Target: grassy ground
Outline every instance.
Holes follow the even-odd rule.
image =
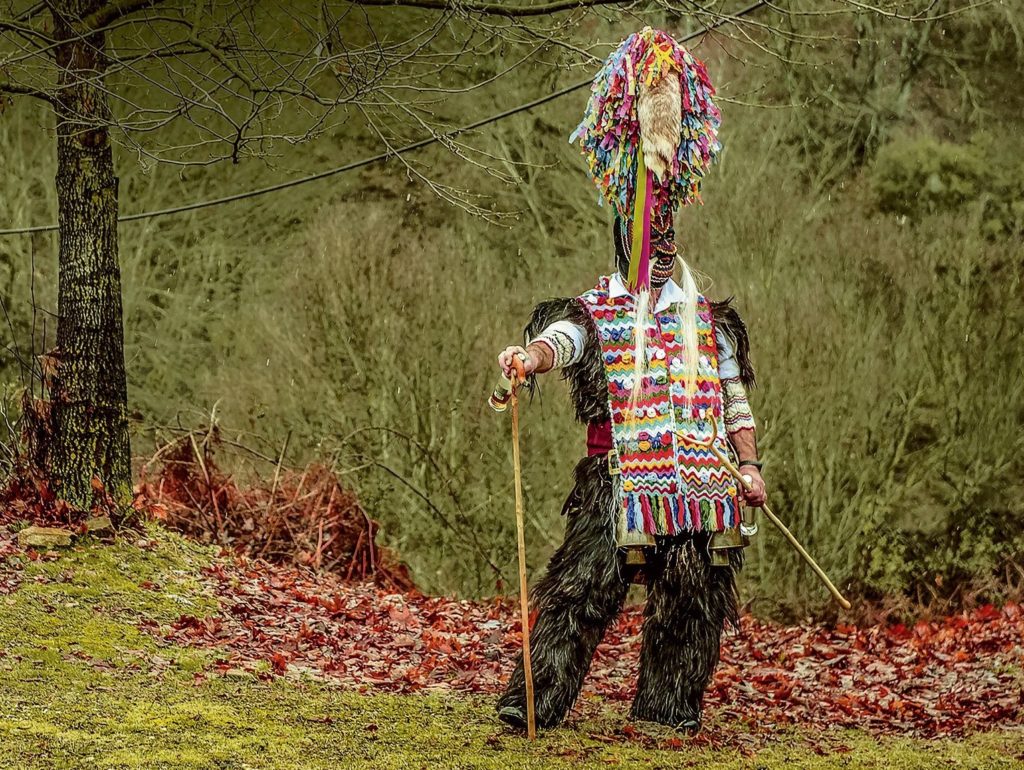
[[[0,599],[0,768],[435,768],[704,767],[739,768],[817,767],[970,768],[1020,767],[1024,756],[1024,733],[999,732],[973,736],[963,741],[878,740],[859,733],[781,734],[778,741],[757,750],[699,747],[665,732],[645,727],[627,736],[619,712],[546,733],[534,744],[508,732],[495,721],[490,698],[361,694],[297,677],[262,681],[248,675],[216,675],[216,652],[168,646],[138,628],[143,623],[167,624],[182,614],[202,616],[213,608],[196,577],[198,567],[212,558],[209,553],[168,534],[154,530],[149,548],[128,543],[80,545],[52,559],[29,560],[14,556],[3,569],[10,574],[14,560],[23,576],[19,589]]]

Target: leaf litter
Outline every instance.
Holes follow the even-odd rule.
[[[705,713],[716,725],[693,740],[713,746],[724,740],[742,749],[787,729],[855,728],[877,735],[951,737],[1022,724],[1024,702],[1024,607],[1011,603],[999,608],[990,605],[939,620],[869,626],[780,625],[745,616],[738,631],[724,635],[719,666],[705,700]],[[258,676],[316,675],[362,692],[494,694],[500,692],[522,643],[517,603],[507,600],[473,601],[427,596],[415,591],[393,592],[371,582],[347,582],[339,577],[232,556],[205,570],[204,578],[219,600],[221,611],[213,617],[182,616],[169,626],[142,624],[151,633],[174,643],[219,649],[219,671],[248,671]],[[634,695],[642,626],[642,607],[627,607],[599,645],[574,716],[595,716],[610,704],[626,704]],[[828,750],[842,752],[841,743]]]

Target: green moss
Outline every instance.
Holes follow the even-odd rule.
[[[164,645],[136,628],[146,618],[163,625],[184,612],[201,615],[214,609],[213,599],[203,594],[194,575],[212,558],[210,552],[155,529],[156,548],[143,551],[127,544],[77,546],[55,561],[28,563],[23,586],[0,604],[0,768],[101,768],[197,770],[211,768],[360,768],[380,770],[616,767],[805,768],[930,768],[949,764],[962,768],[1016,767],[1024,748],[1024,734],[1005,732],[975,736],[963,741],[877,740],[859,733],[783,734],[775,744],[747,757],[731,749],[666,748],[667,730],[644,729],[632,740],[615,734],[625,717],[618,709],[601,719],[543,733],[535,744],[504,730],[494,719],[492,699],[445,696],[362,695],[319,682],[288,678],[264,682],[252,677],[194,677],[211,666],[216,653]]]

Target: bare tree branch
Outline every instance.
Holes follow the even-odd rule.
[[[130,15],[136,12],[150,8],[159,4],[165,0],[116,0],[105,4],[91,14],[81,20],[89,30],[97,30],[106,26],[116,20]]]
[[[389,7],[402,7],[432,10],[460,11],[466,13],[501,16],[515,18],[543,16],[573,10],[583,10],[594,7],[610,5],[634,5],[638,0],[558,0],[534,6],[524,5],[511,5],[500,2],[482,2],[474,0],[351,0],[354,4],[364,6]]]
[[[53,104],[53,96],[47,92],[37,89],[19,84],[0,81],[0,94],[7,94],[28,96]]]
[[[29,20],[38,14],[46,10],[46,2],[37,2],[17,16],[17,21],[27,21]]]
[[[11,31],[23,37],[33,39],[45,43],[53,43],[53,39],[40,30],[32,26],[20,17],[13,19],[0,17],[0,32]]]
[[[797,16],[837,13],[918,19],[937,16],[934,0],[839,0],[824,11],[811,2],[791,8],[766,2],[741,5],[741,0],[361,0],[301,4],[238,0],[206,0],[197,4],[159,0],[107,0],[93,4],[93,12],[76,21],[70,40],[87,50],[103,41],[102,72],[79,71],[75,82],[102,92],[114,109],[110,116],[73,115],[83,131],[101,128],[143,162],[204,166],[225,159],[274,158],[280,145],[307,141],[354,115],[362,116],[366,130],[390,147],[409,143],[417,135],[445,136],[463,117],[471,99],[487,98],[513,73],[523,71],[546,91],[562,88],[565,72],[597,64],[618,39],[623,22],[642,24],[638,9],[669,14],[676,35],[697,29],[721,29],[717,36],[796,66],[820,45],[845,42],[844,31],[786,22]],[[37,4],[26,2],[27,12],[8,11],[0,23],[0,73],[6,93],[31,95],[48,100],[60,96],[53,42],[41,30]],[[392,25],[388,9],[397,9],[396,18],[414,8],[431,12],[423,25]],[[487,155],[474,148],[445,141],[448,150],[475,163]],[[427,185],[450,200],[454,190]],[[496,174],[507,159],[490,159]]]

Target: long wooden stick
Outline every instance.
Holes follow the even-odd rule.
[[[852,605],[840,592],[827,575],[785,525],[772,511],[766,503],[761,509],[773,525],[777,527],[784,536],[824,584],[838,604],[845,609],[849,610]],[[714,443],[717,438],[717,428],[716,421],[711,419],[712,435],[710,442],[706,444],[694,441],[688,437],[683,437],[686,441],[704,446],[711,450],[723,465],[737,480],[745,490],[750,491],[754,488],[728,458],[725,454],[720,451]]]
[[[528,738],[533,741],[536,737],[535,710],[530,641],[528,586],[526,567],[525,532],[524,511],[522,491],[519,433],[518,387],[526,378],[522,363],[517,358],[514,363],[517,371],[512,379],[511,404],[511,416],[514,478],[519,577],[520,585],[520,604],[524,671],[526,687],[527,725]]]

